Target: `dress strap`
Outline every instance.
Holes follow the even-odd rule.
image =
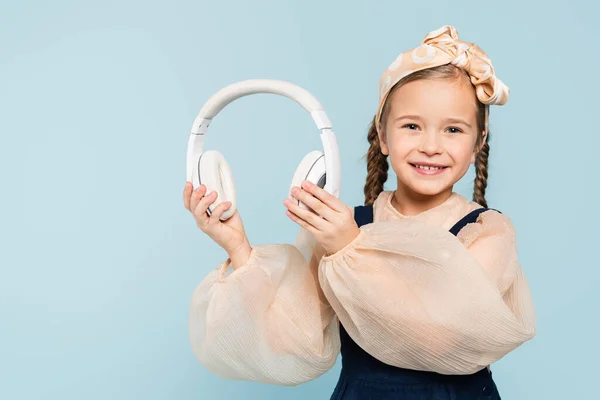
[[[484,212],[489,210],[493,210],[498,212],[500,211],[490,208],[483,207],[472,211],[466,215],[453,226],[450,230],[451,233],[456,236],[460,231],[463,228],[470,223],[475,223],[480,214]]]
[[[360,205],[354,207],[354,218],[359,228],[363,225],[368,224],[373,222],[373,205]],[[453,226],[450,230],[451,234],[457,235],[463,227],[470,223],[475,223],[480,214],[484,212],[489,210],[493,210],[499,212],[498,210],[485,207],[484,207],[474,210],[466,215]]]
[[[359,228],[363,225],[368,224],[373,222],[373,205],[360,205],[354,207],[354,218]]]

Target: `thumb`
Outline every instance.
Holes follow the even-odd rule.
[[[220,218],[225,211],[230,208],[231,204],[231,202],[227,201],[226,202],[220,203],[213,211],[210,218],[215,221],[220,220]]]

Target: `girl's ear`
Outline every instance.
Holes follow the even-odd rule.
[[[380,145],[381,151],[384,155],[388,156],[389,154],[389,149],[387,145],[385,136],[386,136],[383,132],[383,131],[382,127],[380,123],[378,123],[378,137]]]
[[[478,153],[480,152],[484,145],[486,140],[487,133],[484,129],[484,131],[482,131],[482,134],[479,145],[475,146],[474,150],[471,157],[470,163],[473,164],[475,161]]]

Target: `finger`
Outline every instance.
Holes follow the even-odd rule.
[[[214,209],[210,216],[210,223],[216,222],[220,220],[220,218],[225,211],[230,208],[231,204],[232,203],[228,201],[220,204]]]
[[[184,187],[183,195],[184,207],[189,210],[191,211],[190,206],[190,198],[192,193],[192,189],[193,187],[191,183],[192,182],[187,181]]]
[[[318,215],[311,211],[305,209],[300,206],[294,201],[290,199],[286,199],[284,203],[293,214],[312,226],[316,229],[320,230],[324,230],[329,222],[325,220]]]
[[[318,233],[318,230],[316,229],[311,225],[297,216],[289,210],[286,210],[286,214],[292,221],[296,223],[303,228],[314,234]]]
[[[334,220],[339,214],[334,210],[333,210],[312,194],[302,189],[302,188],[295,187],[292,189],[297,189],[297,193],[291,195],[296,199],[300,201],[312,209],[316,213],[324,218],[328,221]]]
[[[313,183],[307,180],[302,182],[301,187],[309,193],[315,197],[328,207],[333,210],[339,213],[345,211],[346,205],[342,202],[336,197],[326,191]]]
[[[194,211],[201,200],[205,195],[207,190],[206,186],[202,184],[197,188],[194,191],[191,196],[190,205],[190,210]]]
[[[208,208],[217,198],[216,192],[212,192],[212,193],[205,196],[200,200],[194,209],[194,215],[199,224],[203,227],[211,221],[209,221],[210,217],[207,211]]]

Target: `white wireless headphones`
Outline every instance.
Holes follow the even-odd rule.
[[[230,167],[220,152],[213,150],[203,152],[204,137],[213,118],[227,105],[237,99],[247,95],[259,93],[272,93],[287,97],[297,102],[309,112],[321,133],[323,151],[312,151],[304,157],[294,173],[290,189],[294,186],[299,186],[304,179],[315,184],[334,196],[339,197],[341,182],[341,169],[339,151],[335,134],[331,131],[332,125],[319,101],[303,88],[284,81],[265,79],[253,79],[232,84],[220,90],[205,103],[194,122],[188,143],[186,167],[186,179],[192,182],[193,190],[203,184],[207,187],[206,195],[214,189],[217,193],[217,200],[208,207],[209,216],[221,202],[231,201],[231,206],[222,215],[220,219],[225,221],[236,212],[236,191]],[[296,200],[300,207],[307,209],[306,205]],[[289,191],[288,196],[293,199]]]

